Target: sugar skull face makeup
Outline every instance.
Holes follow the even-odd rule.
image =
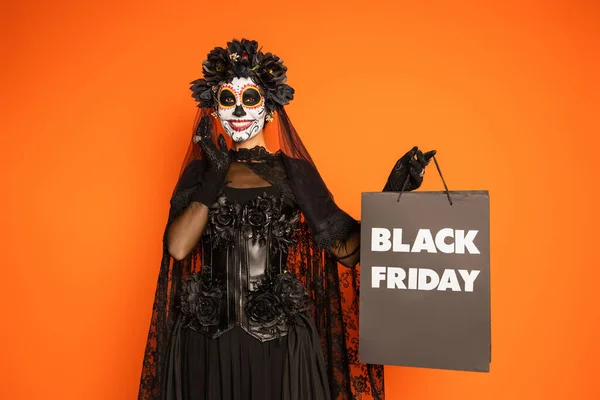
[[[222,85],[217,94],[218,105],[217,109],[219,118],[226,133],[236,142],[242,142],[253,137],[263,129],[265,122],[266,111],[264,99],[260,93],[259,87],[249,78],[236,78],[230,83]]]

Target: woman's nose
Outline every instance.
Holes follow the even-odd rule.
[[[233,113],[234,116],[238,117],[242,117],[246,115],[246,113],[241,105],[237,105]]]

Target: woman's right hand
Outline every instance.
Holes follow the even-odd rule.
[[[203,158],[206,160],[207,166],[204,176],[192,198],[193,201],[197,201],[209,207],[215,202],[223,185],[224,185],[231,161],[231,152],[228,151],[225,139],[221,133],[218,139],[219,149],[214,143],[212,139],[212,131],[210,117],[205,115],[199,123],[193,140],[201,147],[203,154]]]
[[[227,148],[226,142],[224,136],[220,133],[218,140],[219,148],[216,147],[212,139],[212,130],[210,118],[209,116],[203,116],[196,130],[196,134],[193,139],[201,148],[204,156],[208,164],[209,169],[224,176],[228,171],[231,160],[231,155]]]

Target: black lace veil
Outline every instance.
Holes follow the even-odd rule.
[[[337,206],[283,107],[274,112],[274,121],[265,125],[265,138],[270,152],[276,152],[281,156],[292,193],[302,212],[302,227],[296,234],[294,244],[288,254],[288,268],[303,280],[312,299],[312,313],[321,341],[332,398],[336,400],[365,399],[384,399],[383,366],[360,364],[358,358],[358,318],[359,270],[354,262],[348,267],[340,266],[330,249],[344,245],[354,237],[358,237],[358,223]],[[167,251],[166,234],[170,223],[185,210],[203,174],[205,166],[200,147],[191,140],[179,174],[179,178],[171,197],[169,214],[163,237],[163,251],[144,358],[138,399],[159,399],[172,329],[177,315],[176,302],[178,290],[187,276],[199,270],[202,262],[199,251],[194,251],[186,258],[180,261],[173,259]],[[218,120],[213,119],[213,141],[223,132],[230,146],[230,140],[224,133]],[[199,109],[193,127],[193,133],[202,117],[213,110],[204,108]]]

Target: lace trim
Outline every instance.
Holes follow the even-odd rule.
[[[332,214],[316,226],[315,240],[322,248],[327,249],[340,246],[350,237],[352,233],[359,231],[360,227],[359,223],[347,214],[343,212]]]
[[[258,162],[263,163],[271,161],[280,157],[281,155],[281,150],[276,151],[278,152],[272,153],[268,152],[265,147],[258,145],[250,149],[246,148],[241,148],[232,152],[234,160],[240,162]]]

